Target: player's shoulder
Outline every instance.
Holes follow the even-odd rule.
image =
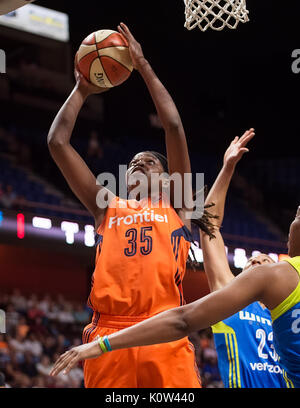
[[[269,309],[273,309],[275,307],[285,299],[295,288],[299,282],[299,278],[291,266],[291,265],[284,261],[282,262],[266,265],[260,266],[263,277],[265,290],[264,291],[265,304],[268,304]]]
[[[287,267],[287,263],[285,262],[277,262],[279,263],[274,263],[261,265],[254,268],[253,271],[256,275],[256,279],[261,281],[263,285],[263,287],[267,287],[275,285],[277,283],[278,285],[282,281],[284,274],[284,272],[288,269]]]
[[[263,268],[263,273],[266,278],[271,278],[275,280],[279,280],[282,281],[282,280],[287,278],[287,274],[291,273],[293,269],[289,263],[285,261],[275,263],[262,265],[260,268]]]

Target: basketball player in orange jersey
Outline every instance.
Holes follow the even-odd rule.
[[[142,321],[161,312],[184,304],[182,289],[182,281],[191,240],[190,221],[186,219],[187,208],[164,208],[161,190],[155,197],[148,189],[145,195],[140,195],[139,200],[122,200],[104,187],[96,184],[96,179],[82,159],[69,143],[78,113],[89,94],[105,91],[88,83],[75,68],[76,86],[56,117],[49,132],[48,143],[51,154],[73,191],[94,217],[96,232],[96,259],[91,292],[88,302],[94,312],[92,321],[83,331],[83,343],[89,343],[99,336],[108,335]],[[90,388],[183,387],[201,387],[198,372],[196,368],[193,347],[186,338],[167,344],[145,347],[140,347],[109,354],[102,359],[92,359],[85,362],[84,366],[85,386]],[[176,172],[182,176],[191,172],[187,144],[181,120],[173,100],[160,81],[145,58],[140,45],[134,38],[125,24],[120,23],[118,30],[127,40],[134,67],[141,75],[150,93],[165,132],[166,149],[168,160],[158,153],[149,151],[136,154],[130,162],[127,174],[128,189],[130,193],[137,185],[133,177],[143,174],[148,181],[153,173],[161,174],[168,169],[170,175]],[[96,205],[96,198],[104,195],[109,206],[103,209]],[[188,184],[182,190],[192,198],[192,186]]]

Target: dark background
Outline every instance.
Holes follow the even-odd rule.
[[[257,156],[294,155],[299,133],[298,108],[297,98],[300,88],[300,75],[293,74],[291,70],[292,59],[291,54],[293,50],[300,47],[299,22],[300,8],[297,0],[288,1],[284,3],[274,0],[248,0],[247,5],[250,12],[250,23],[240,24],[237,30],[226,29],[221,32],[208,31],[204,33],[197,29],[189,31],[184,27],[184,2],[179,0],[155,0],[142,2],[135,0],[126,1],[74,2],[59,0],[51,0],[51,7],[48,0],[37,2],[37,4],[63,11],[70,15],[71,44],[75,53],[83,38],[91,32],[103,28],[116,29],[120,21],[127,23],[138,41],[142,44],[145,55],[149,60],[157,74],[173,96],[181,114],[191,147],[206,153],[222,153],[229,140],[249,127],[254,127],[258,133],[251,152]],[[105,120],[109,132],[129,130],[143,137],[149,111],[154,111],[152,103],[138,74],[134,73],[126,83],[105,95],[106,116]]]

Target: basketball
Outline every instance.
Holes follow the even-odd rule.
[[[103,29],[95,32],[85,38],[79,48],[77,56],[78,69],[88,81],[97,86],[106,88],[110,88],[119,85],[128,79],[133,69],[127,41],[120,33],[112,30]]]

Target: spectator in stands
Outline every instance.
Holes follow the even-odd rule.
[[[1,334],[0,332],[0,354],[7,354],[9,352],[8,345],[8,344],[5,338],[4,334]]]
[[[43,317],[45,314],[39,307],[39,303],[36,297],[34,296],[32,296],[28,303],[29,308],[27,312],[27,314],[30,320],[34,321],[35,319],[39,317]]]
[[[30,352],[38,361],[43,351],[42,345],[40,341],[39,342],[35,333],[31,331],[28,335],[24,343],[25,348],[25,352]]]
[[[75,322],[77,322],[81,324],[87,323],[89,321],[90,317],[90,315],[86,309],[82,307],[83,306],[79,303],[75,304],[75,311],[74,309],[73,315]]]
[[[47,318],[44,318],[40,316],[37,316],[31,323],[30,328],[32,333],[36,334],[37,337],[40,338],[47,335],[48,334],[48,330],[45,323],[47,320]]]
[[[16,288],[13,291],[11,296],[10,297],[10,301],[13,305],[15,307],[16,311],[20,313],[24,313],[27,309],[27,301],[25,297],[25,296],[22,295],[20,289]]]
[[[11,303],[7,305],[6,310],[6,330],[9,334],[10,331],[15,329],[19,322],[19,314],[16,310],[13,304],[12,305]]]
[[[38,373],[37,368],[36,370],[36,365],[33,353],[28,350],[26,350],[24,354],[24,359],[23,363],[20,364],[20,368],[21,372],[28,376],[30,378],[31,378],[35,377]]]
[[[52,361],[56,348],[56,340],[54,336],[49,335],[42,340],[43,351],[43,355],[45,355],[49,357]]]
[[[205,359],[203,366],[203,375],[206,386],[209,388],[213,385],[213,388],[219,388],[223,386],[218,367],[218,364],[217,353],[215,352]]]
[[[63,309],[60,312],[58,316],[58,320],[62,323],[73,323],[75,320],[73,315],[72,310],[70,303],[66,302]]]
[[[17,364],[21,363],[22,362],[24,358],[24,354],[26,350],[26,347],[24,338],[22,337],[15,331],[12,336],[9,335],[8,343],[14,355]]]
[[[48,388],[47,385],[47,384],[43,376],[41,375],[39,375],[33,379],[32,384],[32,388]]]
[[[46,377],[49,376],[52,366],[49,356],[45,354],[43,354],[40,361],[36,364],[36,368],[39,374],[40,374]]]
[[[49,294],[45,294],[43,298],[38,302],[38,306],[39,310],[41,310],[46,316],[48,313],[50,308],[51,300],[51,296]]]
[[[30,326],[28,325],[26,317],[22,316],[19,319],[18,326],[17,324],[16,331],[19,336],[19,337],[24,339],[26,338],[28,333],[30,329]]]

